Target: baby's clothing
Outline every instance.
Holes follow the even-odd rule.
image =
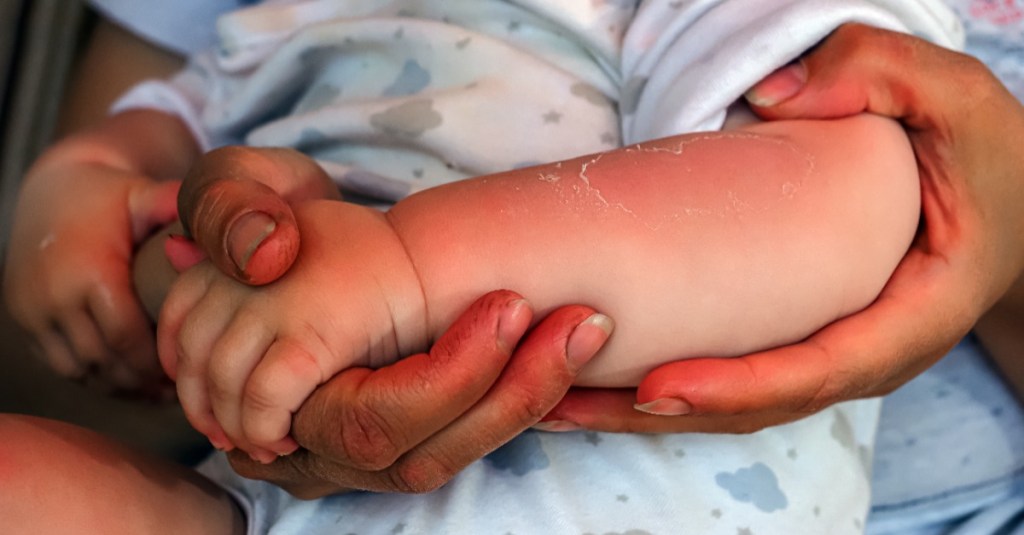
[[[825,2],[677,1],[641,3],[626,1],[517,2],[497,1],[406,2],[385,0],[352,2],[326,0],[299,2],[277,0],[220,19],[218,50],[199,55],[173,85],[156,83],[140,86],[120,104],[160,107],[184,117],[204,148],[238,143],[294,147],[317,159],[345,192],[388,203],[444,182],[607,150],[617,146],[687,132],[719,129],[729,106],[761,78],[814,45],[840,23],[854,21],[926,35],[946,46],[959,47],[962,39],[957,21],[937,0],[912,2],[847,0]]]
[[[873,534],[928,535],[988,535],[998,533],[1018,535],[1024,533],[1024,409],[993,367],[973,337],[968,337],[932,368],[885,398],[878,434],[872,484],[873,496],[868,532]],[[947,0],[965,25],[966,51],[984,61],[1019,100],[1024,101],[1024,0]]]
[[[963,39],[955,19],[938,0],[794,0],[780,1],[613,0],[275,1],[221,17],[217,49],[197,55],[188,69],[172,81],[143,83],[118,105],[156,107],[182,116],[205,148],[232,143],[294,147],[316,158],[349,197],[384,204],[447,181],[591,153],[656,137],[719,128],[730,105],[763,76],[801,54],[842,23],[856,21],[916,34],[953,48]],[[221,455],[213,457],[202,470],[232,492],[248,509],[252,533],[822,533],[857,533],[864,528],[878,400],[845,403],[795,423],[744,436],[569,434],[528,432],[466,470],[440,491],[421,496],[354,493],[311,502],[296,501],[272,485],[244,480],[232,473]]]

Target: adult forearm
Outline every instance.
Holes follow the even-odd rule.
[[[597,357],[580,382],[603,385],[634,385],[654,364],[685,357],[734,355],[799,340],[830,321],[864,307],[872,301],[907,248],[917,223],[916,169],[907,143],[898,127],[875,118],[864,117],[828,123],[780,123],[757,125],[743,131],[679,136],[600,155],[464,181],[423,192],[396,205],[389,215],[407,248],[423,284],[432,332],[439,333],[478,295],[501,286],[522,293],[541,311],[569,302],[592,305],[617,319],[617,331],[604,353],[619,355],[614,361]]]

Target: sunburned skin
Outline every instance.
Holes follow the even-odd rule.
[[[439,239],[418,231],[403,240],[421,276],[432,315],[446,325],[458,310],[435,305],[429,295],[445,295],[435,302],[469,303],[470,294],[457,294],[451,277],[466,277],[467,266],[504,265],[500,271],[476,273],[482,287],[509,287],[529,297],[541,312],[565,302],[584,302],[615,317],[617,331],[601,354],[581,374],[577,383],[590,386],[633,386],[655,365],[680,358],[737,355],[799,341],[828,323],[865,307],[876,297],[908,247],[916,229],[919,199],[915,164],[908,143],[897,126],[872,116],[813,126],[802,136],[790,136],[789,125],[761,124],[733,133],[703,134],[656,142],[529,170],[537,179],[524,184],[518,172],[492,176],[478,186],[505,192],[476,202],[450,200],[473,225],[431,225],[444,236],[443,255],[426,250]],[[428,213],[409,214],[401,205],[390,213],[398,231],[427,223]],[[637,182],[656,175],[673,175],[673,179],[658,182],[659,195],[636,194]],[[502,235],[501,228],[519,226],[522,217],[532,217],[545,234],[521,233]],[[457,192],[435,191],[437,197],[475,197],[471,185],[460,185]],[[545,264],[566,273],[561,275],[529,268]],[[578,251],[578,256],[565,254],[567,248]]]
[[[630,184],[606,175],[591,181],[590,171],[600,169],[603,154],[583,162],[575,180],[568,185],[560,182],[560,175],[549,173],[547,181],[560,186],[559,191],[567,205],[581,206],[592,201],[597,205],[623,212],[653,231],[675,224],[700,224],[693,221],[679,222],[683,218],[714,217],[718,218],[743,217],[749,212],[757,213],[772,209],[785,199],[794,197],[814,168],[814,159],[783,139],[745,132],[735,133],[712,133],[683,140],[674,148],[640,145],[624,149],[625,155],[635,155],[638,161],[632,165],[646,165],[651,172],[661,172],[659,168],[671,168],[679,177],[666,192],[678,203],[668,211],[644,199],[633,199],[629,207],[615,200]],[[729,182],[692,179],[693,169],[705,169],[710,164],[717,165],[724,176],[731,178]],[[750,162],[770,162],[778,167],[762,175],[763,167],[753,168]],[[721,158],[725,154],[740,154],[741,149],[744,158]],[[779,153],[789,150],[794,153],[791,158],[779,157]],[[609,160],[608,165],[624,165]]]
[[[249,444],[284,452],[292,413],[318,385],[344,368],[356,366],[380,367],[428,348],[480,294],[506,287],[526,297],[539,316],[570,302],[590,305],[615,320],[615,333],[576,379],[579,386],[633,387],[655,366],[682,358],[735,356],[799,341],[832,321],[864,308],[878,295],[911,242],[918,224],[919,190],[915,160],[907,138],[897,123],[869,115],[834,121],[761,123],[725,133],[683,135],[581,158],[456,182],[414,194],[385,212],[338,201],[309,201],[293,206],[302,241],[299,256],[283,279],[258,289],[241,285],[204,264],[182,275],[161,314],[160,355],[166,369],[174,370],[183,407],[198,430],[213,437],[219,425],[237,437],[242,428]]]

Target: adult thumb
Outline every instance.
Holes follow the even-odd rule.
[[[187,236],[191,237],[221,271],[247,284],[262,285],[276,280],[288,270],[298,254],[300,236],[289,201],[329,195],[330,181],[314,162],[297,152],[287,149],[224,147],[208,153],[191,169],[182,186],[178,199],[179,214]]]
[[[858,24],[848,24],[839,28],[802,58],[773,72],[749,90],[745,96],[752,109],[764,119],[821,119],[841,117],[864,112],[873,113],[900,120],[909,126],[921,126],[918,111],[931,109],[927,100],[941,97],[946,90],[936,85],[943,83],[942,71],[948,68],[948,52],[940,56],[939,47],[917,37]]]

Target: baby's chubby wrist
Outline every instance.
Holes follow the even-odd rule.
[[[364,356],[355,355],[355,364],[376,367],[387,365],[403,357],[426,350],[430,341],[428,313],[423,289],[412,260],[398,233],[384,212],[368,207],[334,200],[315,200],[299,203],[293,207],[302,240],[298,259],[293,269],[331,269],[339,282],[337,300],[338,306],[351,311],[347,315],[354,324],[362,325],[367,337]],[[338,347],[359,347],[349,338],[337,341]],[[341,326],[345,337],[356,335],[348,326]]]

